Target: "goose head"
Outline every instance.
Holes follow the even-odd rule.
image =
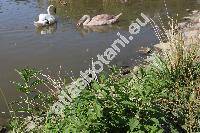
[[[86,24],[90,22],[90,16],[89,15],[85,15],[78,21],[77,25],[78,27],[82,24]]]

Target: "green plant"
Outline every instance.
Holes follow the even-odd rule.
[[[114,67],[110,69],[110,73],[103,73],[99,75],[98,81],[92,81],[91,84],[84,89],[77,98],[73,99],[70,105],[66,105],[62,115],[57,115],[50,112],[49,109],[53,102],[46,102],[45,107],[42,113],[35,113],[35,110],[31,112],[31,118],[27,120],[19,119],[14,119],[11,121],[12,129],[18,132],[50,132],[54,133],[61,132],[83,133],[92,132],[112,132],[121,133],[125,132],[130,133],[139,132],[144,133],[148,132],[152,133],[159,132],[200,132],[200,75],[199,48],[198,44],[191,44],[190,47],[186,47],[183,40],[177,34],[170,42],[172,49],[163,55],[156,54],[152,55],[152,60],[147,66],[141,66],[139,70],[130,74],[125,76],[121,74],[121,70]],[[42,84],[46,80],[38,80],[38,71],[25,69],[17,72],[21,75],[23,83],[17,83],[18,90],[28,95],[30,94]],[[58,85],[58,89],[66,89],[66,87],[62,87],[63,82]],[[50,81],[45,82],[46,83],[55,82],[49,78]],[[49,95],[49,97],[54,97],[54,95]],[[31,99],[35,101],[37,99]]]
[[[21,79],[21,81],[17,82],[13,82],[16,87],[17,90],[25,95],[21,99],[17,99],[16,101],[11,102],[10,106],[11,106],[14,111],[14,115],[12,117],[11,122],[9,127],[13,129],[13,132],[25,132],[28,124],[33,121],[40,118],[44,119],[45,115],[46,116],[45,112],[48,111],[49,108],[55,100],[55,97],[49,93],[50,92],[44,90],[45,86],[43,85],[48,81],[40,78],[41,72],[34,69],[28,68],[24,68],[26,69],[16,70],[16,71],[19,75]],[[21,113],[24,115],[28,114],[29,115],[31,119],[28,117],[24,119],[25,118],[18,114]],[[43,122],[43,119],[39,121]]]

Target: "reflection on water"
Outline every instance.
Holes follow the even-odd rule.
[[[80,34],[84,36],[88,34],[88,33],[95,32],[103,33],[110,32],[117,30],[120,30],[121,29],[119,25],[115,24],[114,25],[110,25],[98,26],[85,26],[79,27],[79,30],[77,30],[81,33]]]
[[[41,27],[36,27],[36,33],[43,35],[55,33],[53,32],[56,32],[57,26],[56,22],[55,24],[49,26]]]
[[[117,38],[116,33],[119,32],[125,36],[128,35],[128,27],[135,19],[139,17],[141,12],[148,16],[153,18],[155,21],[160,17],[165,18],[166,12],[164,5],[163,0],[67,0],[67,6],[61,6],[59,2],[48,2],[48,0],[0,0],[0,61],[1,65],[0,70],[0,88],[2,88],[6,96],[8,101],[15,99],[19,95],[15,90],[14,86],[9,82],[19,79],[14,71],[17,68],[23,68],[27,66],[45,70],[49,68],[53,74],[57,72],[59,66],[62,65],[66,72],[73,71],[74,75],[79,75],[79,71],[85,71],[91,63],[91,58],[95,59],[97,54],[102,53],[105,49],[109,47],[113,40]],[[136,36],[132,42],[125,48],[120,53],[112,62],[112,64],[116,64],[120,66],[128,66],[135,64],[135,60],[140,60],[140,54],[135,51],[141,47],[150,46],[150,44],[154,44],[158,41],[150,24],[148,26],[142,29],[140,34]],[[104,13],[111,14],[119,14],[121,11],[123,14],[120,18],[119,23],[110,26],[88,27],[81,27],[77,29],[76,23],[83,15],[88,14],[92,16]],[[188,14],[184,9],[199,9],[199,0],[167,0],[167,7],[170,15],[174,16],[178,13],[180,18]],[[55,5],[57,9],[56,17],[58,18],[58,23],[55,25],[38,29],[34,27],[33,22],[38,16],[41,13],[46,13],[46,10],[49,4]],[[7,112],[6,107],[0,96],[0,112]],[[47,34],[44,36],[41,34]]]

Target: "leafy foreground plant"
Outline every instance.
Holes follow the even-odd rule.
[[[49,112],[50,104],[46,104],[46,109],[41,109],[43,113],[38,113],[30,112],[30,116],[25,118],[27,120],[14,118],[11,120],[10,129],[14,132],[48,132],[56,133],[59,132],[84,132],[114,132],[118,133],[129,132],[150,132],[154,133],[161,132],[200,132],[200,82],[200,67],[198,51],[199,51],[198,45],[190,45],[190,47],[186,49],[182,40],[178,38],[174,41],[170,42],[173,46],[174,50],[163,56],[153,55],[153,60],[146,66],[140,68],[137,72],[133,72],[126,76],[120,75],[121,71],[114,69],[110,75],[102,74],[99,77],[98,82],[94,81],[85,89],[81,93],[70,105],[66,105],[62,114],[56,115]],[[56,97],[53,95],[53,101],[56,102]],[[29,89],[21,89],[27,93]],[[19,75],[23,77],[23,73]],[[49,94],[50,98],[52,94]]]

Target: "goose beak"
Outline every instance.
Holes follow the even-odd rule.
[[[80,21],[79,20],[76,26],[79,27],[80,27],[80,26],[82,22]]]

